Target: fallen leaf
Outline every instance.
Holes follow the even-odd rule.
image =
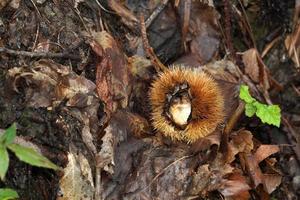
[[[123,108],[127,107],[128,103],[129,94],[131,90],[130,79],[128,70],[127,61],[123,53],[122,53],[113,37],[103,30],[102,32],[94,33],[94,40],[90,44],[93,49],[98,55],[101,59],[101,60],[97,65],[96,79],[97,91],[99,97],[105,102],[106,106],[105,108],[107,113],[109,114],[115,111],[119,107]]]
[[[282,180],[282,176],[278,174],[265,174],[263,175],[264,177],[264,187],[267,193],[270,194],[280,185]]]
[[[238,172],[234,172],[236,173],[231,174],[227,179],[223,181],[223,186],[219,189],[218,189],[225,198],[227,197],[231,197],[234,199],[244,200],[248,200],[250,197],[250,195],[248,191],[251,189],[247,182],[246,178],[239,173]]]
[[[276,153],[280,151],[279,147],[277,146],[279,145],[260,145],[258,149],[256,150],[255,155],[254,155],[257,162],[259,163],[271,155]]]
[[[228,155],[227,162],[232,163],[230,162],[234,161],[235,157],[238,153],[250,153],[252,150],[254,146],[253,147],[253,143],[252,139],[253,137],[251,132],[246,130],[242,130],[240,131],[239,131],[232,133],[230,137],[232,139],[230,140],[228,148],[229,148],[228,153]]]
[[[259,71],[259,64],[257,58],[257,53],[255,49],[250,49],[244,52],[242,57],[244,65],[245,65],[245,71],[254,82],[259,83],[259,76],[260,78]]]
[[[218,20],[220,15],[217,12],[214,7],[212,7],[202,2],[191,1],[191,7],[190,13],[191,13],[189,22],[188,27],[188,33],[185,41],[182,42],[189,44],[189,49],[191,50],[191,54],[193,54],[198,62],[202,65],[207,63],[217,56],[220,43],[220,33],[218,27]],[[179,12],[180,11],[184,10],[185,5],[185,1],[181,1],[179,8]],[[182,20],[183,22],[184,13],[180,12]]]
[[[78,200],[80,199],[85,200],[89,200],[93,199],[94,191],[95,190],[92,177],[91,168],[88,162],[88,161],[80,152],[76,153],[71,151],[68,155],[68,163],[67,165],[64,169],[64,176],[60,179],[59,183],[62,194],[63,195],[56,198],[59,200],[67,200],[71,199]]]
[[[12,84],[15,90],[15,91],[19,92],[19,87],[24,87],[26,98],[28,105],[36,108],[43,107],[47,107],[52,106],[60,102],[65,99],[69,100],[67,103],[67,105],[75,107],[77,106],[81,107],[85,107],[90,105],[90,103],[94,97],[94,91],[96,87],[94,83],[82,76],[75,74],[68,66],[64,66],[54,62],[50,60],[39,60],[33,64],[30,68],[28,67],[13,68],[8,71],[8,75],[12,80]],[[25,87],[22,83],[23,79],[29,87]]]

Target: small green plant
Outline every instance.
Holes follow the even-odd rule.
[[[0,188],[0,200],[9,200],[19,198],[19,196],[15,190],[7,188]]]
[[[264,123],[278,127],[280,126],[281,118],[281,110],[279,106],[277,105],[268,105],[261,103],[251,96],[249,92],[249,87],[245,85],[241,85],[239,97],[245,102],[245,112],[246,116],[251,117],[255,114]]]
[[[4,180],[9,164],[9,159],[8,150],[12,152],[16,155],[18,159],[33,166],[48,168],[52,169],[57,170],[60,168],[54,164],[49,160],[45,157],[38,153],[34,150],[30,148],[19,145],[20,144],[13,143],[16,136],[16,124],[14,123],[7,129],[5,131],[3,135],[0,135],[0,180]],[[0,188],[0,200],[6,200],[19,198],[17,192],[11,189],[7,188]]]

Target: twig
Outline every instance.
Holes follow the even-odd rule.
[[[39,29],[39,24],[37,24],[37,28],[34,42],[32,49],[33,52],[36,47],[39,35],[39,31],[40,27]]]
[[[240,101],[238,106],[234,113],[233,114],[228,121],[226,125],[224,130],[224,134],[229,134],[232,130],[242,114],[243,114],[245,108],[245,104],[244,103]]]
[[[112,14],[116,14],[116,13],[107,9],[97,0],[95,0],[96,4],[103,10],[108,13]]]
[[[239,104],[237,108],[234,113],[233,113],[225,126],[222,136],[221,140],[220,151],[224,152],[224,159],[225,163],[227,163],[229,159],[229,135],[232,130],[235,126],[240,117],[243,113],[245,108],[245,104],[241,101],[239,101]]]
[[[225,27],[226,45],[232,58],[236,61],[236,57],[233,46],[231,34],[231,9],[229,0],[223,0],[224,8]]]
[[[169,0],[163,0],[163,2],[155,8],[155,9],[145,22],[146,28],[148,28],[152,23],[155,18],[156,20],[156,18],[166,6],[168,4]]]
[[[242,18],[242,22],[244,22],[245,27],[248,32],[248,33],[250,37],[254,48],[257,49],[255,41],[253,34],[253,32],[251,26],[249,22],[248,17],[241,1],[239,0],[238,1],[242,9],[242,12],[244,16],[245,20],[243,19]]]
[[[185,41],[188,31],[190,21],[191,11],[191,0],[186,0],[184,3],[184,15],[182,27],[182,43],[184,47],[185,48],[186,48]]]
[[[262,58],[264,58],[266,54],[270,51],[277,41],[278,42],[280,40],[280,36],[277,37],[265,46],[265,47],[261,55]]]
[[[0,48],[0,54],[2,53],[11,54],[9,55],[24,56],[33,58],[35,57],[52,58],[67,58],[75,60],[80,60],[80,57],[64,52],[63,53],[59,53],[41,52],[34,52],[22,51],[18,51],[1,47]]]
[[[36,5],[33,0],[30,0],[37,12],[40,18],[42,18],[42,16]]]
[[[296,156],[296,158],[298,162],[299,165],[300,163],[300,135],[296,133],[296,132],[286,117],[282,116],[282,122],[283,124],[287,129],[291,135],[295,138],[296,142],[296,144],[292,144],[295,143],[293,139],[287,135],[287,137],[289,141],[293,146],[291,147],[294,152]]]
[[[159,59],[155,54],[152,48],[153,47],[150,47],[147,37],[146,27],[145,25],[144,18],[143,14],[140,14],[140,20],[141,34],[143,42],[144,50],[146,51],[146,55],[150,58],[151,62],[155,68],[157,72],[160,71],[164,71],[168,68],[167,67],[163,65]]]

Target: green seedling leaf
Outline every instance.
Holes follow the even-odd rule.
[[[245,85],[241,85],[240,89],[240,93],[239,95],[240,99],[244,100],[246,103],[254,103],[252,102],[257,101],[250,95],[249,91],[249,87]]]
[[[257,110],[255,106],[252,104],[246,104],[245,107],[245,113],[247,117],[251,117],[255,114]]]
[[[14,140],[16,136],[16,125],[14,122],[9,128],[5,130],[4,134],[0,137],[0,143],[4,145],[6,145],[11,144]]]
[[[5,147],[6,146],[0,145],[0,176],[1,180],[4,180],[4,178],[8,169],[9,162],[9,158],[7,150]],[[1,197],[0,199],[1,200]]]
[[[280,115],[281,110],[279,106],[277,105],[268,105],[262,104],[258,102],[256,103],[255,103],[257,110],[256,115],[260,118],[263,123],[266,123],[278,127],[280,126],[281,114]]]
[[[279,106],[277,105],[269,105],[263,104],[259,102],[249,94],[249,87],[245,85],[241,85],[240,89],[240,93],[239,97],[246,103],[245,106],[245,112],[246,116],[251,117],[255,114],[262,122],[267,124],[272,125],[279,127],[280,126],[281,116],[281,111]]]
[[[19,198],[18,194],[15,190],[7,188],[0,188],[0,200],[10,200]]]
[[[58,166],[54,164],[49,160],[45,157],[33,150],[33,149],[21,146],[17,144],[9,144],[8,147],[11,151],[13,151],[18,158],[22,161],[34,166],[48,168],[56,170],[60,169],[59,168]]]

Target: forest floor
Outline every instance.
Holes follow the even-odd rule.
[[[129,0],[125,1],[81,0],[0,0],[0,133],[16,121],[17,129],[16,143],[36,149],[61,168],[57,171],[32,166],[20,161],[13,153],[9,153],[9,167],[5,179],[0,180],[0,188],[11,188],[18,192],[20,199],[69,199],[271,199],[300,200],[300,45],[300,0],[294,0],[213,0]],[[200,68],[226,84],[232,85],[231,90],[223,89],[228,114],[222,130],[192,144],[170,140],[153,129],[150,118],[151,114],[148,95],[149,87],[159,72],[174,64]],[[239,98],[239,86],[247,84],[252,96],[264,104],[277,104],[281,109],[281,122],[279,127],[262,123],[258,117],[247,117],[244,113],[245,105]]]

